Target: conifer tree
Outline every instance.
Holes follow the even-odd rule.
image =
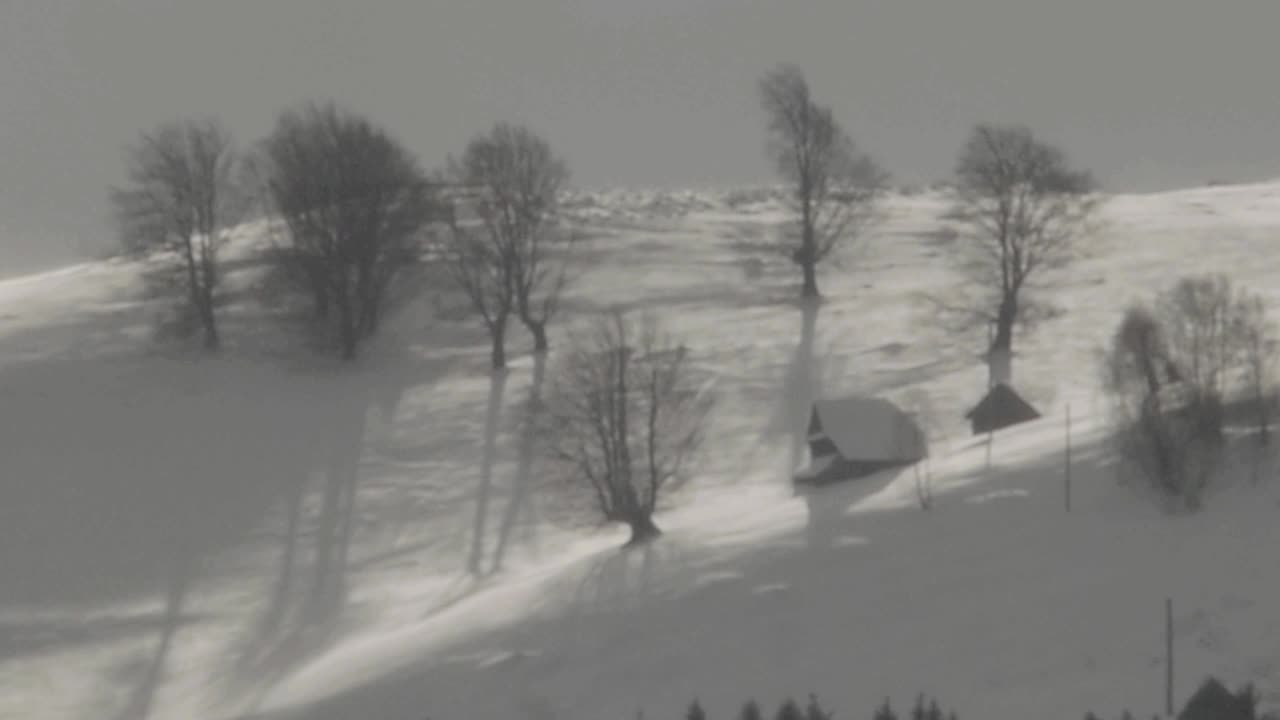
[[[911,720],[929,720],[926,711],[924,695],[922,694],[918,694],[914,705],[911,711]]]
[[[788,698],[779,708],[775,716],[775,720],[805,720],[804,715],[800,708],[793,699]]]
[[[823,709],[819,704],[815,695],[810,693],[808,704],[806,708],[806,713],[805,720],[833,720],[833,715]]]
[[[898,720],[898,717],[891,707],[889,699],[887,697],[881,706],[877,710],[873,720]]]

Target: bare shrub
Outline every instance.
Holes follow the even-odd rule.
[[[1199,506],[1199,493],[1211,464],[1202,459],[1211,454],[1213,433],[1208,426],[1194,422],[1182,384],[1181,372],[1174,361],[1161,318],[1143,306],[1132,306],[1126,312],[1113,338],[1106,358],[1104,386],[1113,403],[1117,445],[1124,459],[1139,471],[1169,499],[1183,502],[1190,510]]]
[[[1239,300],[1237,319],[1245,372],[1246,395],[1249,399],[1258,428],[1260,444],[1268,445],[1270,440],[1270,429],[1280,398],[1275,369],[1275,358],[1280,346],[1276,336],[1276,328],[1267,315],[1266,303],[1261,296],[1242,292]]]
[[[1230,280],[1224,275],[1207,275],[1181,279],[1157,298],[1157,310],[1167,341],[1171,360],[1177,368],[1182,381],[1204,394],[1222,398],[1231,372],[1239,367],[1242,348],[1236,300]]]
[[[699,382],[689,362],[687,349],[662,331],[651,314],[636,319],[616,310],[601,314],[586,329],[571,333],[570,343],[551,374],[549,386],[537,413],[538,435],[551,463],[577,487],[588,491],[605,521],[624,522],[631,528],[630,545],[643,542],[661,533],[652,519],[660,494],[685,472],[703,438],[703,426],[711,406],[709,385]]]
[[[1128,309],[1114,335],[1104,363],[1104,387],[1114,404],[1118,442],[1123,456],[1168,497],[1193,510],[1200,506],[1202,493],[1218,467],[1225,445],[1225,413],[1236,388],[1255,401],[1275,393],[1266,372],[1269,329],[1261,299],[1244,291],[1237,293],[1224,275],[1183,278],[1159,296],[1153,310],[1139,304]],[[1267,402],[1257,402],[1262,423],[1269,419]]]
[[[919,388],[910,392],[905,399],[905,406],[932,446],[934,440],[940,438],[946,443],[945,428],[939,420],[937,412],[932,400],[926,391]],[[928,455],[913,465],[913,487],[918,506],[925,511],[931,509],[934,504],[934,484],[930,459]],[[909,438],[901,438],[905,443]]]

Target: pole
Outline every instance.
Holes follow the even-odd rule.
[[[1171,718],[1174,716],[1174,656],[1173,633],[1173,621],[1172,598],[1166,598],[1166,694],[1166,715]]]
[[[1071,494],[1072,490],[1071,463],[1071,414],[1070,403],[1066,405],[1065,442],[1064,473],[1065,495],[1065,509],[1068,514],[1071,510]]]

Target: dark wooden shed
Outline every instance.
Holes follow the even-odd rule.
[[[985,397],[964,416],[970,421],[974,435],[989,433],[1002,428],[1040,418],[1040,413],[1018,394],[1012,387],[1005,383],[997,383],[990,389]]]

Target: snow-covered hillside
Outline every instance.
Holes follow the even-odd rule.
[[[843,718],[863,715],[887,695],[904,701],[925,690],[970,719],[1079,718],[1085,711],[1154,713],[1162,701],[1163,600],[1174,598],[1180,699],[1208,673],[1280,693],[1280,585],[1274,553],[1280,494],[1274,459],[1239,457],[1201,515],[1172,518],[1119,478],[1105,440],[1105,402],[1097,392],[1095,355],[1129,300],[1149,296],[1182,274],[1219,271],[1280,301],[1280,183],[1112,197],[1084,257],[1046,289],[1065,312],[1019,342],[1014,380],[1045,417],[997,434],[993,448],[969,437],[961,416],[985,386],[980,337],[959,338],[933,326],[913,297],[952,281],[944,239],[934,233],[947,200],[933,193],[890,198],[883,226],[819,277],[827,301],[815,312],[794,304],[794,269],[777,259],[751,280],[735,248],[768,238],[782,215],[773,190],[577,193],[566,205],[584,227],[586,268],[567,305],[575,314],[613,303],[652,308],[718,379],[719,403],[698,475],[657,519],[666,534],[653,546],[621,553],[622,531],[564,523],[562,498],[517,461],[516,424],[537,363],[516,331],[511,372],[491,378],[479,325],[439,316],[427,302],[406,310],[354,368],[287,351],[247,297],[227,308],[227,350],[212,359],[148,342],[156,307],[138,300],[138,265],[117,260],[0,282],[0,717],[64,718],[575,719],[674,718],[696,696],[714,717],[727,717],[750,695],[768,704],[814,691]],[[930,417],[935,508],[917,509],[911,470],[797,496],[790,482],[812,397],[848,391],[882,394]],[[1074,511],[1063,512],[1064,411],[1072,412]],[[247,285],[257,227],[237,239],[232,287]]]

